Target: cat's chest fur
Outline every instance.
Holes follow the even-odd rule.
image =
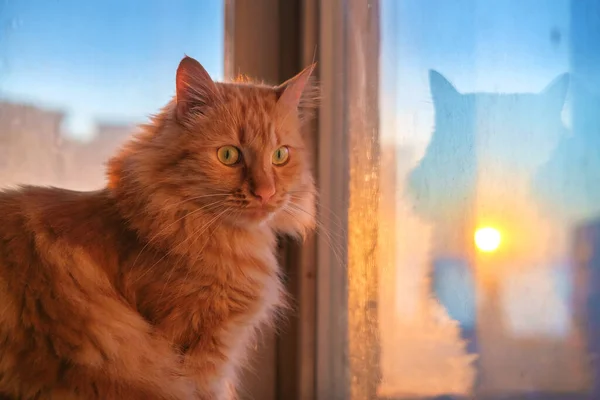
[[[283,289],[278,274],[278,268],[275,252],[275,236],[269,231],[223,235],[191,247],[188,254],[165,257],[157,269],[158,275],[140,291],[138,307],[170,340],[184,351],[198,347],[210,346],[216,342],[225,353],[238,352],[239,343],[245,343],[252,337],[251,332],[262,323],[268,322],[274,310],[281,304]],[[223,354],[229,359],[233,354]]]

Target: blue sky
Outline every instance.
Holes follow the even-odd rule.
[[[224,35],[223,0],[141,0],[133,1],[113,0],[93,1],[71,0],[20,0],[0,2],[0,97],[65,111],[68,115],[65,128],[69,134],[84,138],[93,134],[92,127],[96,121],[139,122],[166,103],[174,91],[174,75],[178,63],[185,53],[198,59],[215,79],[223,78],[223,45]]]
[[[564,0],[393,0],[384,0],[383,51],[384,75],[404,89],[394,94],[400,107],[406,107],[416,100],[421,101],[429,97],[427,70],[433,67],[449,79],[462,91],[536,92],[544,88],[554,77],[569,70],[570,0]],[[560,41],[552,40],[552,32],[559,32]]]

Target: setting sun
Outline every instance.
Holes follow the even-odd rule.
[[[475,233],[475,243],[478,249],[484,252],[493,252],[499,248],[501,241],[501,236],[500,232],[496,229],[491,227],[485,227],[483,228],[479,228]]]

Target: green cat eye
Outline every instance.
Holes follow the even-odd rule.
[[[282,165],[286,163],[288,161],[289,157],[289,151],[288,147],[284,146],[283,146],[274,151],[274,152],[272,156],[272,163],[275,165]]]
[[[222,146],[217,151],[217,156],[219,160],[222,164],[230,166],[235,164],[239,161],[240,157],[240,151],[236,147],[232,146]]]

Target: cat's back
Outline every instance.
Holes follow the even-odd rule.
[[[44,255],[44,250],[50,250],[57,246],[64,246],[92,251],[113,245],[120,235],[124,235],[124,224],[109,193],[105,190],[90,192],[83,192],[47,187],[34,187],[30,186],[18,189],[0,191],[0,263],[6,264],[10,259],[18,260],[23,265],[35,252],[39,256]]]
[[[24,271],[36,261],[47,258],[49,251],[58,245],[76,244],[77,241],[86,241],[91,234],[90,228],[98,224],[97,217],[102,211],[94,213],[94,210],[100,210],[101,194],[92,192],[86,193],[47,187],[22,187],[18,189],[0,191],[0,273],[6,279],[11,272]]]
[[[52,188],[24,187],[19,189],[0,191],[0,398],[3,393],[12,393],[20,398],[36,398],[41,393],[55,393],[53,398],[68,398],[57,391],[77,386],[83,378],[76,366],[97,365],[107,357],[107,350],[115,346],[107,332],[118,321],[124,327],[126,318],[112,281],[117,273],[118,257],[114,244],[123,238],[123,226],[110,196],[106,191],[80,192]],[[82,397],[96,398],[92,391]]]
[[[34,230],[40,224],[49,224],[48,228],[52,227],[67,233],[77,226],[76,222],[81,222],[80,218],[85,217],[91,223],[97,222],[116,217],[114,202],[108,192],[104,190],[85,192],[49,187],[23,186],[17,189],[8,189],[0,190],[0,218],[10,225],[0,224],[0,233],[9,230],[15,223]]]
[[[0,191],[0,281],[11,295],[14,299],[24,295],[24,291],[32,290],[41,295],[49,290],[62,291],[62,287],[70,286],[74,278],[90,280],[90,284],[100,280],[113,284],[116,279],[119,258],[118,245],[126,245],[133,235],[127,230],[108,191],[82,192],[46,187],[24,187],[14,190]],[[3,293],[0,289],[0,298]]]

